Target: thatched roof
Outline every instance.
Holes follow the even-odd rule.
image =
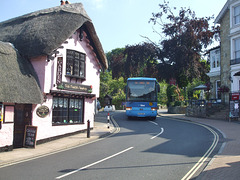
[[[9,43],[5,43],[0,41],[0,102],[20,103],[31,104],[40,104],[43,100],[41,91],[39,85],[37,76],[30,62],[24,58],[20,56],[17,50]]]
[[[101,44],[97,35],[94,27],[91,20],[88,16],[83,7],[82,3],[76,3],[74,4],[68,4],[34,12],[15,18],[5,21],[0,23],[0,40],[6,42],[11,42],[18,49],[20,53],[29,58],[38,56],[43,55],[50,55],[78,29],[85,24],[93,42],[96,53],[99,58],[100,62],[105,70],[108,67],[107,60]]]

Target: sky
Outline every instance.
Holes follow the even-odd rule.
[[[159,4],[162,4],[164,0],[70,0],[70,3],[82,3],[88,15],[91,19],[93,23],[98,36],[105,52],[108,52],[116,48],[122,48],[128,45],[133,45],[148,41],[143,36],[147,37],[154,42],[158,42],[161,38],[158,34],[153,32],[153,28],[158,28],[152,24],[154,23],[149,23],[149,19],[152,17],[152,13],[155,13],[159,12]],[[60,0],[1,0],[0,13],[0,22],[16,17],[39,10],[46,9],[51,7],[60,6]],[[227,1],[228,0],[168,0],[171,7],[177,7],[177,9],[184,7],[189,8],[196,12],[196,17],[208,17],[214,15],[215,18],[219,13]]]

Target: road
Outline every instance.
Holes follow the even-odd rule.
[[[154,122],[147,119],[141,119],[127,120],[124,112],[111,113],[113,118],[116,121],[120,129],[120,131],[112,136],[104,139],[100,141],[66,151],[29,161],[6,167],[0,169],[0,180],[25,180],[29,179],[40,180],[60,179],[77,180],[81,179],[88,180],[103,179],[120,180],[124,179],[149,180],[163,179],[167,180],[196,178],[199,173],[209,161],[212,156],[218,152],[221,145],[219,138],[222,138],[217,131],[206,126],[185,121],[180,121],[158,117]]]

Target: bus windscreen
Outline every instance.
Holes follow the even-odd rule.
[[[156,90],[156,88],[155,81],[146,81],[142,80],[140,81],[136,80],[138,81],[128,81],[127,101],[137,101],[142,102],[157,101]]]

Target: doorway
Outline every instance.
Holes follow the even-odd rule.
[[[14,133],[13,148],[18,148],[23,147],[24,136],[25,126],[28,125],[32,125],[32,105],[30,104],[17,104],[15,105],[14,120]]]

